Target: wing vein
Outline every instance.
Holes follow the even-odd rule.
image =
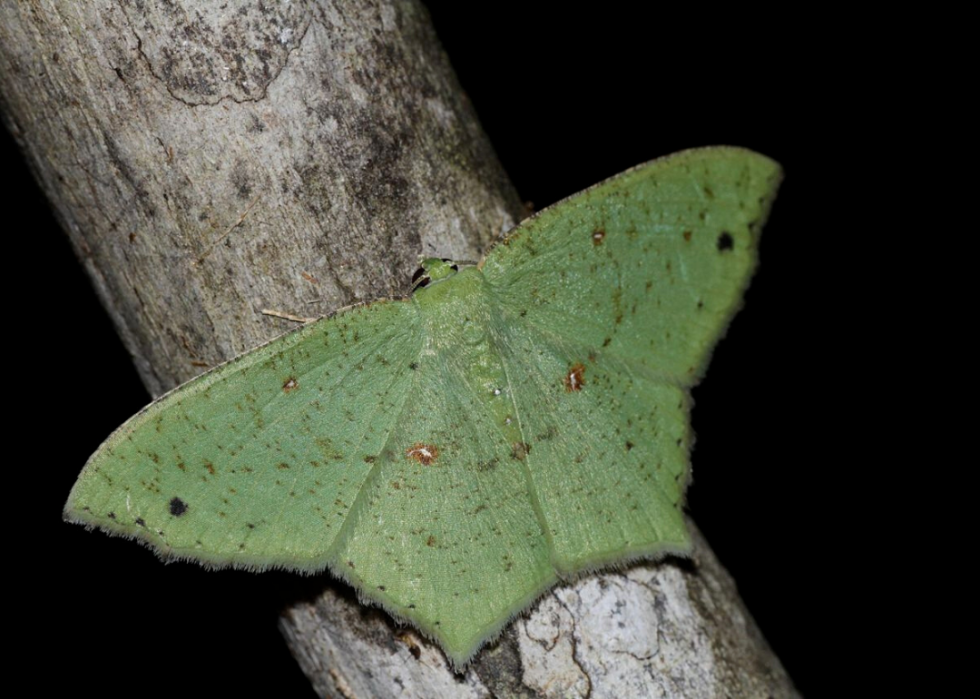
[[[533,481],[528,463],[531,456],[528,451],[523,460],[519,460],[526,481],[528,493],[535,516],[545,538],[549,549],[549,558],[552,562],[553,569],[555,569],[553,558],[555,553],[552,533],[548,525]],[[511,372],[508,366],[508,354],[501,349],[506,345],[499,342],[499,337],[495,334],[494,339],[501,361],[501,366],[507,382],[508,390],[508,396],[513,406],[521,438],[525,445],[528,441],[520,408],[515,398],[514,385]]]
[[[361,509],[365,507],[364,503],[381,470],[384,459],[383,455],[388,449],[392,434],[400,423],[405,411],[409,396],[413,394],[413,388],[418,384],[421,371],[413,371],[411,384],[404,392],[402,400],[393,419],[388,421],[388,427],[378,455],[360,486],[354,500],[348,509],[346,517],[338,533],[325,556],[326,560],[331,560],[350,536],[353,523],[357,518]],[[425,347],[420,351],[419,356],[425,353]],[[405,339],[408,340],[412,337],[406,333]],[[397,374],[389,387],[398,379]],[[361,435],[362,444],[366,430]],[[430,342],[426,337],[426,343]]]

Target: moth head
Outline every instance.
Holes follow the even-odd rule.
[[[419,288],[425,287],[451,277],[457,273],[459,269],[459,264],[449,259],[443,258],[420,258],[419,264],[419,268],[413,276],[413,282],[412,287],[413,291]]]

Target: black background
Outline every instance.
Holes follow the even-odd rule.
[[[852,98],[859,88],[849,75],[829,68],[823,46],[804,42],[789,28],[764,32],[727,18],[656,19],[623,13],[529,12],[524,3],[498,2],[478,14],[455,3],[428,2],[437,31],[519,195],[539,208],[636,164],[682,148],[713,144],[741,144],[781,161],[787,176],[762,240],[761,263],[744,308],[716,353],[705,382],[695,390],[694,427],[698,434],[689,509],[736,583],[761,629],[804,694],[825,693],[837,684],[825,671],[830,640],[841,614],[839,569],[854,562],[842,545],[850,532],[834,522],[849,505],[842,484],[853,465],[840,445],[828,394],[839,389],[824,366],[839,352],[830,330],[837,300],[827,291],[847,275],[846,264],[827,243],[841,214],[828,194],[853,114]],[[29,440],[29,448],[8,462],[26,482],[5,498],[16,508],[28,507],[31,522],[7,529],[26,545],[16,567],[23,580],[25,609],[34,609],[37,653],[57,655],[57,672],[37,679],[40,686],[132,694],[234,694],[276,691],[279,696],[313,696],[275,628],[278,607],[309,588],[311,582],[283,573],[208,572],[189,564],[162,565],[146,548],[61,523],[60,510],[80,467],[101,441],[148,399],[117,336],[15,149],[4,133],[3,160],[10,179],[3,191],[6,209],[22,221],[6,230],[19,246],[19,282],[49,302],[29,307],[12,294],[5,300],[12,327],[19,327],[12,382],[19,397],[11,441]],[[847,640],[834,639],[837,654],[862,641],[860,631]]]

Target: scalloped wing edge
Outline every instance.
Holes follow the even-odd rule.
[[[131,540],[149,549],[165,564],[187,562],[198,564],[207,570],[231,569],[257,573],[273,570],[279,570],[311,576],[327,572],[334,578],[353,589],[360,604],[381,609],[389,615],[396,624],[410,626],[442,651],[453,671],[458,674],[464,673],[479,651],[497,641],[510,624],[517,618],[526,618],[532,614],[535,605],[558,585],[570,584],[595,573],[624,570],[639,562],[654,563],[669,557],[689,558],[693,550],[690,537],[684,546],[669,545],[652,547],[606,560],[591,561],[576,569],[561,573],[556,570],[547,583],[535,589],[514,605],[469,647],[458,652],[448,647],[435,630],[390,604],[379,595],[375,596],[360,589],[363,585],[351,577],[339,566],[323,563],[306,566],[278,562],[239,560],[235,561],[219,560],[196,554],[182,553],[161,546],[137,532],[132,532],[111,528],[66,511],[65,521],[84,526],[87,531],[98,530],[111,537]]]

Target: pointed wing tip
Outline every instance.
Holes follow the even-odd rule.
[[[66,503],[62,511],[62,521],[66,523],[86,526],[88,524],[70,507],[70,503]]]
[[[74,495],[74,488],[62,510],[62,520],[67,523],[83,526],[87,529],[92,529],[98,526],[98,518],[91,514],[90,510],[87,506],[77,507]]]
[[[780,163],[771,157],[753,149],[743,146],[724,144],[712,145],[688,148],[665,156],[667,158],[680,155],[688,155],[700,153],[725,153],[738,154],[741,156],[749,156],[762,162],[766,162],[775,168],[780,170],[782,169]]]
[[[769,156],[746,147],[720,144],[710,146],[696,147],[676,152],[637,167],[643,167],[648,164],[677,157],[694,157],[703,156],[726,155],[752,160],[764,169],[769,171],[766,175],[770,197],[774,196],[785,175],[784,167],[776,160]]]
[[[497,642],[513,621],[521,616],[528,616],[533,603],[508,614],[504,621],[489,631],[465,642],[455,645],[448,642],[438,634],[430,632],[420,627],[416,627],[419,632],[441,650],[446,659],[451,670],[458,675],[464,675],[480,653]],[[545,593],[540,593],[535,599],[540,597]]]

